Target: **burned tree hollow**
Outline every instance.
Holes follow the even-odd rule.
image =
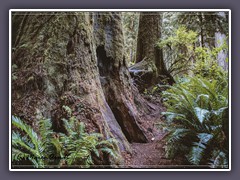
[[[122,86],[120,74],[122,74],[118,71],[123,68],[115,68],[115,71],[113,65],[114,59],[110,57],[107,57],[107,54],[104,48],[104,46],[100,46],[96,49],[97,57],[97,62],[100,76],[100,80],[102,88],[108,104],[112,111],[125,136],[129,142],[136,142],[143,143],[147,141],[147,140],[138,124],[136,120],[136,112],[133,111],[135,111],[131,104],[132,103],[129,103],[124,94],[121,93],[121,89],[127,87]],[[127,68],[124,69],[127,70]]]
[[[99,73],[102,78],[106,76],[110,72],[113,70],[113,66],[112,64],[113,60],[111,58],[107,57],[106,52],[104,49],[104,46],[99,46],[96,51],[97,51],[97,62],[99,70]]]

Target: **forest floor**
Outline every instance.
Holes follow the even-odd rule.
[[[164,138],[167,134],[163,131],[159,129],[157,124],[163,119],[161,112],[166,111],[166,109],[162,105],[160,96],[145,95],[145,97],[151,105],[152,108],[155,109],[152,114],[143,116],[141,123],[143,127],[147,132],[146,134],[148,138],[149,142],[145,143],[131,143],[132,153],[123,152],[122,154],[124,158],[126,168],[177,168],[179,167],[183,168],[183,162],[181,157],[177,157],[177,158],[173,160],[165,158],[165,152],[164,147],[165,145]]]

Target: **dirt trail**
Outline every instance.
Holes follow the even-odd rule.
[[[161,102],[157,101],[151,101],[151,103],[152,107],[154,107],[154,111],[151,115],[147,115],[143,117],[142,125],[147,132],[147,136],[150,142],[146,143],[133,143],[131,144],[132,150],[132,154],[131,154],[124,152],[122,153],[125,160],[125,167],[128,168],[179,168],[182,162],[180,161],[181,157],[180,157],[175,160],[171,160],[166,158],[165,155],[164,144],[165,146],[164,139],[165,133],[160,131],[155,124],[162,120],[161,119],[161,112],[166,110],[163,106],[162,108]],[[156,99],[160,99],[159,97]]]
[[[180,160],[171,160],[166,158],[165,155],[164,147],[164,142],[161,140],[157,140],[152,142],[146,143],[133,143],[131,144],[132,148],[132,154],[126,154],[124,155],[125,159],[125,164],[126,168],[177,168],[181,166],[178,166],[182,164]]]

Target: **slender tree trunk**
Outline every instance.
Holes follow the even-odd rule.
[[[203,26],[204,28],[203,23],[203,16],[201,11],[200,13],[199,11],[198,16],[200,23],[200,33],[201,47],[205,47],[204,37],[204,33]]]
[[[225,32],[223,29],[219,29],[219,32],[215,32],[215,47],[219,47],[223,45],[225,43],[230,43],[227,40]],[[218,53],[217,58],[218,65],[222,67],[225,71],[228,71],[228,61],[226,60],[228,57],[228,53],[230,52],[224,52],[222,49],[222,51]],[[226,23],[228,20],[228,13],[220,13],[215,16],[219,16],[223,18],[224,19],[224,23]]]

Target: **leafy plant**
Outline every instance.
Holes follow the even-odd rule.
[[[176,29],[172,31],[171,35],[167,36],[163,39],[160,40],[157,44],[158,47],[165,50],[164,53],[164,57],[168,72],[172,74],[173,78],[177,75],[192,74],[199,75],[206,78],[211,79],[216,79],[220,80],[222,76],[226,76],[226,72],[219,66],[218,57],[221,52],[227,55],[228,51],[228,46],[227,42],[228,37],[225,37],[222,42],[218,42],[218,45],[215,47],[211,45],[205,46],[206,45],[199,46],[197,42],[198,42],[197,38],[198,34],[196,29],[192,30],[188,29],[184,26],[180,26]],[[222,65],[226,69],[226,65]],[[227,56],[225,61],[228,61]],[[210,38],[212,42],[213,38]]]
[[[64,158],[61,163],[70,166],[72,165],[81,167],[82,168],[87,168],[94,164],[93,159],[94,155],[99,158],[101,154],[105,153],[113,157],[113,158],[117,158],[118,156],[118,148],[117,144],[118,142],[114,139],[111,138],[106,140],[103,140],[103,135],[98,133],[95,133],[89,134],[85,132],[85,127],[83,123],[81,122],[77,122],[75,118],[71,117],[69,121],[65,119],[63,120],[67,131],[67,135],[65,134],[59,134],[59,145],[60,147],[64,147]]]
[[[218,65],[217,58],[218,54],[222,51],[228,52],[228,47],[226,43],[226,41],[224,41],[224,42],[221,46],[210,49],[211,48],[201,47],[197,47],[195,50],[195,55],[196,63],[195,63],[193,71],[195,75],[199,75],[206,78],[210,80],[214,80],[212,79],[218,80],[218,81],[223,79],[224,76],[225,78],[227,74],[228,73],[224,71],[223,68]]]
[[[136,50],[136,46],[135,46],[137,39],[138,25],[139,17],[139,13],[137,12],[122,12],[122,20],[123,24],[124,40],[125,44],[124,49],[125,54],[126,62],[128,62],[129,66],[133,65],[135,60]]]
[[[26,160],[32,163],[35,168],[44,168],[46,164],[46,160],[48,159],[50,155],[50,151],[49,150],[51,138],[50,138],[53,132],[50,130],[51,126],[50,127],[51,123],[50,120],[44,120],[40,122],[39,132],[40,132],[41,137],[28,125],[21,121],[18,117],[12,116],[12,123],[13,127],[17,128],[17,130],[12,132],[12,163],[20,161]]]
[[[193,31],[189,30],[187,30],[184,26],[180,26],[179,28],[175,30],[173,35],[169,36],[168,35],[165,39],[161,39],[157,44],[158,48],[165,49],[165,59],[164,57],[166,64],[169,74],[170,73],[174,76],[178,74],[183,74],[190,70],[191,70],[192,63],[194,56],[194,45],[197,40],[197,33]]]
[[[51,128],[52,124],[51,120],[41,120],[38,125],[39,127],[39,135],[33,129],[33,128],[26,124],[18,118],[12,115],[12,124],[15,129],[13,130],[12,135],[12,160],[13,164],[21,164],[25,161],[27,161],[27,164],[32,164],[36,168],[44,168],[49,167],[53,165],[60,168],[64,166],[69,167],[73,165],[82,168],[87,168],[94,164],[93,156],[99,157],[104,154],[117,158],[119,157],[118,153],[119,151],[117,143],[119,143],[115,139],[111,138],[105,140],[102,134],[97,133],[93,133],[89,134],[85,132],[85,128],[83,122],[78,122],[76,118],[73,115],[69,120],[63,119],[67,132],[66,134],[53,132]],[[62,107],[71,114],[70,109],[66,106]]]
[[[228,86],[221,86],[218,81],[214,80],[210,82],[206,79],[199,77],[190,78],[186,77],[185,79],[171,87],[162,93],[163,97],[164,103],[167,108],[167,112],[162,113],[166,116],[166,121],[162,124],[162,128],[169,132],[166,138],[166,156],[173,159],[177,154],[185,156],[188,162],[194,165],[204,165],[212,163],[211,167],[227,167],[228,157]],[[224,162],[224,164],[220,164],[220,162]]]
[[[16,71],[18,67],[16,64],[13,64],[12,67],[12,80],[17,80],[18,79]]]

